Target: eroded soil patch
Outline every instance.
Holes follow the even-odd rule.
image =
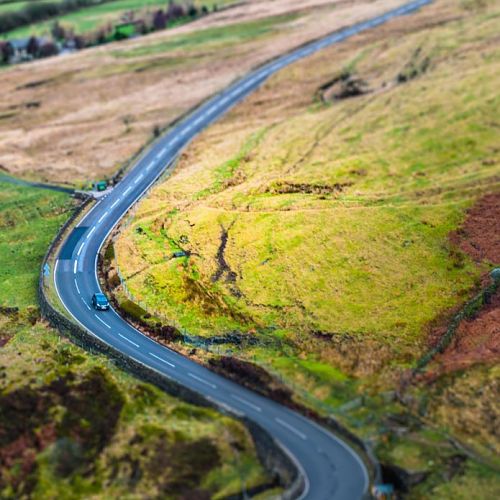
[[[500,193],[486,195],[481,199],[468,211],[466,219],[462,227],[451,235],[450,240],[462,250],[478,262],[486,260],[494,264],[500,264]]]
[[[432,366],[433,376],[443,373],[464,369],[474,364],[481,363],[492,363],[500,360],[500,294],[497,290],[490,300],[473,318],[462,320],[450,345],[444,352],[436,357]],[[450,238],[452,242],[478,262],[487,261],[496,264],[500,262],[500,193],[484,195],[469,211],[462,227],[453,233]],[[431,330],[429,340],[431,345],[435,345],[445,332],[447,324],[441,324]]]

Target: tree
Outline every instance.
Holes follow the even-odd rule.
[[[84,37],[79,35],[76,35],[74,38],[75,49],[79,50],[83,49],[86,45],[86,41]]]
[[[47,42],[42,45],[41,46],[39,50],[39,57],[41,58],[50,57],[58,54],[59,50],[56,44],[52,42]]]
[[[28,42],[26,50],[29,55],[30,55],[34,58],[38,56],[38,54],[40,47],[37,37],[33,36],[32,35],[28,41]]]
[[[154,30],[162,30],[166,28],[167,18],[167,17],[163,10],[160,9],[154,13],[153,20],[153,26]]]
[[[167,18],[173,20],[184,16],[185,12],[184,8],[180,5],[175,4],[175,2],[171,1],[170,1],[168,6],[167,13]]]
[[[60,25],[58,21],[54,21],[54,22],[51,27],[51,33],[52,37],[56,40],[62,40],[65,38],[66,34],[65,29]]]
[[[9,41],[2,42],[4,41],[0,41],[0,57],[2,62],[4,63],[8,63],[10,59],[14,54],[14,51],[12,46]]]

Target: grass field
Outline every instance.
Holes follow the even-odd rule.
[[[0,182],[0,260],[2,264],[0,268],[0,306],[15,306],[24,308],[36,304],[36,289],[38,277],[38,269],[36,263],[41,262],[53,236],[68,216],[70,202],[67,195],[44,190],[20,187]]]
[[[307,0],[299,5],[295,0],[277,0],[273,2],[258,0],[205,16],[192,23],[124,42],[81,51],[72,55],[3,68],[0,84],[0,164],[8,173],[36,180],[64,182],[79,186],[87,181],[111,176],[154,136],[152,131],[166,126],[201,101],[219,91],[230,82],[253,67],[307,41],[345,25],[373,15],[400,4],[403,0],[388,0],[384,2],[357,2],[349,5],[339,1]]]
[[[489,40],[498,25],[495,16],[483,16],[479,27],[465,21],[429,31],[427,41],[418,33],[408,35],[396,48],[388,49],[385,41],[345,56],[332,58],[338,47],[283,72],[225,121],[211,128],[186,154],[177,173],[141,204],[140,210],[118,245],[119,265],[134,277],[128,281],[129,290],[153,309],[197,333],[207,335],[237,327],[246,331],[260,327],[284,328],[291,339],[301,342],[314,332],[375,338],[392,347],[402,362],[415,356],[423,346],[425,326],[437,315],[462,300],[475,284],[481,270],[451,251],[446,236],[460,224],[465,210],[478,195],[496,182],[496,131],[488,125],[498,112],[496,51]],[[355,99],[323,104],[314,93],[326,80],[342,73],[346,67],[371,83],[373,92]],[[222,297],[226,314],[203,314],[203,303],[191,302],[185,288],[187,279],[199,280],[206,289]],[[392,84],[406,65],[418,64],[429,56],[433,69],[404,84]],[[223,230],[229,234],[224,260],[237,278],[212,279],[221,265],[216,258]],[[166,259],[173,243],[194,253],[186,262]],[[473,42],[485,47],[482,57],[465,51],[464,46]],[[245,324],[234,320],[235,312],[249,319]],[[479,70],[469,71],[480,57],[484,62]],[[463,78],[456,79],[454,64],[458,66]],[[460,63],[457,54],[465,52],[467,57]],[[136,273],[146,264],[148,271]]]
[[[174,174],[142,201],[114,246],[117,263],[132,299],[154,315],[186,332],[207,337],[240,332],[257,340],[242,347],[227,345],[219,350],[262,365],[293,388],[298,398],[329,414],[346,415],[342,409],[360,395],[371,396],[393,389],[407,369],[427,350],[430,325],[472,295],[482,276],[495,262],[477,264],[450,244],[449,234],[460,226],[468,209],[482,194],[499,189],[499,157],[496,124],[499,111],[500,55],[495,39],[499,26],[498,6],[441,1],[413,16],[402,19],[327,50],[278,74],[228,116],[205,132],[184,153]],[[436,400],[435,425],[456,434],[487,455],[500,446],[489,421],[485,435],[474,432],[490,412],[477,404],[490,399],[475,392],[492,372],[472,369],[471,388],[457,404],[437,390],[422,400]],[[381,398],[380,405],[354,412],[348,423],[359,432],[373,432],[377,413],[383,421],[391,410]],[[350,85],[366,90],[355,97],[345,97]],[[174,260],[172,252],[182,248],[191,256]],[[117,297],[125,299],[126,291],[117,289]],[[448,410],[454,419],[442,420]]]
[[[188,51],[202,48],[205,50],[216,50],[217,48],[230,46],[232,44],[242,44],[250,40],[255,41],[268,34],[279,31],[285,25],[291,22],[299,16],[292,14],[271,17],[261,20],[238,24],[200,30],[187,35],[176,37],[166,41],[136,48],[131,50],[115,51],[116,58],[131,58],[164,53],[175,50],[184,50]]]
[[[26,7],[27,6],[32,2],[24,0],[23,1],[5,2],[0,2],[0,14],[6,12],[16,11]],[[44,3],[41,1],[37,2],[40,3]]]
[[[167,5],[167,0],[112,0],[99,5],[85,8],[62,16],[57,17],[57,21],[61,23],[64,27],[73,29],[76,34],[83,34],[92,31],[109,23],[115,23],[119,21],[121,16],[127,12],[132,11],[140,12],[147,10],[152,10],[160,8],[164,9]],[[55,19],[50,20],[37,23],[17,29],[2,35],[3,38],[19,38],[34,35],[42,35],[49,34],[51,26]],[[205,6],[211,10],[213,5],[222,6],[228,3],[228,0],[214,1],[216,0],[195,0],[194,4],[199,7]],[[0,13],[19,9],[24,7],[29,2],[18,2],[20,3],[0,4]]]
[[[40,320],[36,300],[36,285],[43,255],[61,223],[67,218],[72,202],[63,194],[0,183],[0,362],[2,376],[0,386],[0,428],[0,497],[5,498],[52,498],[113,497],[154,495],[166,498],[174,491],[189,495],[192,490],[207,492],[213,499],[240,492],[243,479],[248,488],[268,480],[257,460],[252,441],[242,425],[213,411],[192,406],[169,396],[154,387],[140,382],[118,369],[106,358],[88,354],[59,335]]]

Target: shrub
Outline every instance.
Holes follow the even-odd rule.
[[[52,42],[46,42],[40,47],[39,52],[39,57],[41,58],[50,57],[58,54],[59,50],[56,44]]]

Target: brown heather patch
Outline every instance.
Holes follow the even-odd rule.
[[[431,378],[443,373],[462,370],[478,363],[494,363],[500,361],[500,294],[498,291],[491,299],[490,303],[484,306],[474,318],[462,321],[451,344],[444,353],[437,356],[432,365]],[[478,263],[486,261],[496,264],[500,264],[500,192],[486,195],[477,201],[472,208],[468,210],[466,218],[461,228],[451,234],[450,239],[453,244],[469,255]],[[432,329],[429,338],[431,345],[435,345],[445,332],[448,324],[444,322]],[[483,281],[489,281],[486,277]]]

